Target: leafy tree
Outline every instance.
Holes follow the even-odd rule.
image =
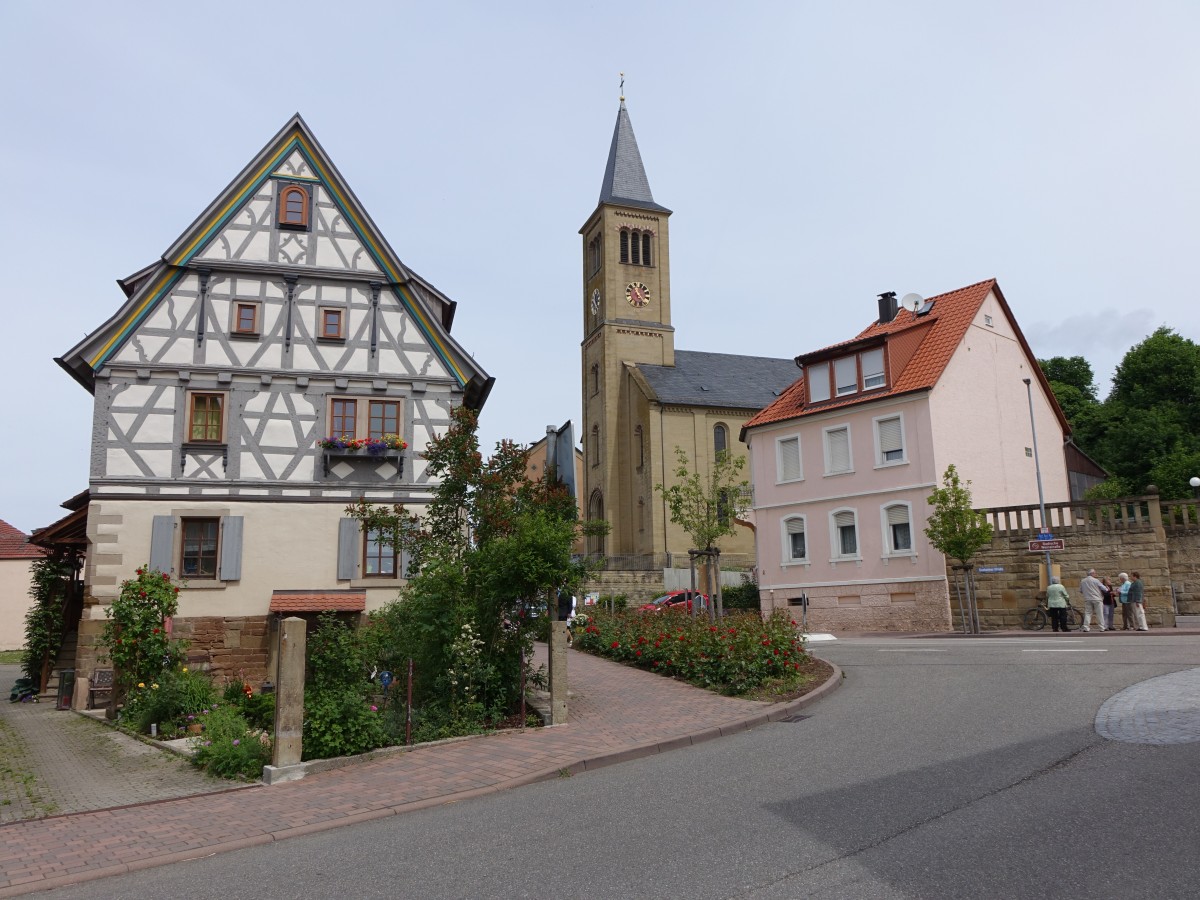
[[[448,674],[455,665],[455,647],[466,626],[483,645],[470,659],[478,661],[479,672],[470,673],[478,708],[496,716],[512,708],[518,698],[521,662],[528,654],[531,637],[519,624],[556,588],[575,585],[589,574],[588,564],[572,557],[572,547],[580,532],[594,533],[604,525],[578,522],[575,501],[562,486],[547,476],[533,483],[527,479],[527,451],[510,441],[502,441],[486,461],[478,449],[477,413],[460,405],[451,411],[451,427],[426,448],[427,471],[436,482],[433,499],[419,516],[402,506],[374,507],[362,500],[347,508],[347,514],[360,520],[363,529],[379,531],[381,541],[411,553],[409,580],[400,601],[374,617],[378,634],[373,640],[392,665],[411,655],[421,674],[416,683],[417,700],[431,707],[447,700]]]
[[[1113,389],[1110,399],[1128,408],[1154,408],[1169,407],[1179,412],[1182,422],[1194,432],[1200,427],[1200,346],[1165,327],[1161,327],[1139,344],[1128,351],[1113,377]]]
[[[737,531],[733,518],[744,510],[748,489],[748,481],[740,476],[746,462],[745,458],[723,451],[717,452],[707,478],[692,469],[686,452],[680,447],[676,447],[677,466],[675,471],[676,483],[668,487],[662,484],[655,485],[655,490],[662,493],[669,507],[671,521],[683,528],[691,539],[695,548],[706,550],[717,548],[721,538],[734,535]]]
[[[1082,355],[1072,357],[1055,357],[1044,360],[1038,360],[1038,364],[1049,381],[1064,386],[1074,388],[1083,399],[1097,401],[1097,396],[1094,375],[1089,362]]]
[[[973,509],[969,481],[964,484],[952,463],[943,474],[943,487],[935,488],[929,496],[928,501],[933,508],[924,531],[931,544],[946,556],[956,559],[963,565],[969,565],[972,557],[992,540],[994,530],[983,513]]]

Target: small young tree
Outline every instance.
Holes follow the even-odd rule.
[[[182,657],[185,647],[182,642],[171,640],[167,632],[165,620],[177,612],[179,587],[172,583],[170,576],[144,565],[136,570],[135,577],[122,582],[117,596],[108,608],[100,640],[114,671],[114,690],[110,699],[110,711],[117,709],[132,686],[155,682],[164,670],[172,668]]]
[[[942,487],[934,489],[927,500],[933,508],[924,531],[931,544],[946,556],[958,560],[964,577],[971,630],[976,633],[980,630],[974,585],[970,561],[978,551],[991,542],[994,531],[983,512],[973,509],[969,481],[964,484],[952,463],[944,473]]]
[[[693,470],[686,452],[678,445],[675,449],[677,460],[676,483],[670,486],[658,483],[654,489],[662,494],[668,505],[671,521],[684,529],[692,540],[695,549],[711,554],[719,549],[720,539],[736,534],[735,517],[744,512],[748,493],[748,481],[740,477],[746,463],[746,458],[732,455],[727,451],[718,451],[706,478]],[[719,592],[719,569],[715,574]]]

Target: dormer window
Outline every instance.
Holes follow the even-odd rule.
[[[887,384],[884,349],[878,347],[845,356],[829,361],[807,364],[805,368],[809,403],[820,403],[835,397],[847,397],[857,393],[885,388]]]
[[[309,222],[309,214],[310,200],[308,192],[305,188],[298,185],[289,185],[283,187],[279,195],[278,210],[278,225],[283,228],[296,229],[307,229]]]
[[[838,397],[858,392],[858,383],[857,360],[854,356],[834,360],[834,371],[836,391]]]
[[[863,390],[869,390],[885,386],[884,360],[883,349],[879,348],[863,352],[860,356],[862,371],[862,380]]]

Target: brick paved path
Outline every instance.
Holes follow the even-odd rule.
[[[33,818],[160,800],[226,789],[230,783],[204,775],[182,758],[164,752],[84,716],[54,709],[52,703],[9,703],[5,695],[0,698],[0,824]],[[6,693],[21,670],[14,664],[0,666],[0,688]]]
[[[1107,700],[1097,712],[1095,726],[1098,734],[1108,739],[1131,743],[1158,744],[1174,744],[1200,741],[1200,667],[1155,677],[1126,688]]]
[[[418,749],[306,777],[300,781],[183,798],[153,804],[14,823],[0,827],[0,898],[17,894],[249,846],[462,799],[667,750],[738,731],[782,717],[814,696],[789,704],[770,705],[718,696],[680,683],[572,651],[568,653],[571,690],[568,725],[494,735]],[[827,689],[835,688],[841,677],[833,678]]]

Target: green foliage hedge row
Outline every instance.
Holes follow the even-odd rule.
[[[706,617],[693,617],[684,611],[610,613],[599,609],[577,619],[574,646],[579,649],[669,676],[676,676],[702,687],[731,695],[741,695],[771,682],[789,683],[798,679],[798,670],[806,658],[794,621],[780,610],[765,620],[754,614],[730,614],[714,625]]]

